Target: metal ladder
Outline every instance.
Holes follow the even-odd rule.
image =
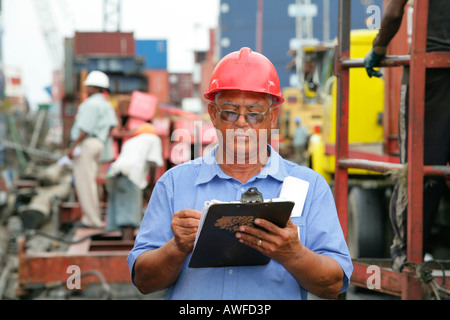
[[[425,175],[431,175],[450,176],[450,166],[424,166],[424,123],[425,91],[425,73],[427,68],[450,68],[450,53],[446,52],[426,53],[429,0],[415,0],[414,5],[413,30],[410,56],[388,56],[379,66],[384,67],[410,66],[410,95],[407,167],[408,190],[407,233],[407,262],[423,264],[423,219],[422,215],[423,201],[423,183]],[[402,169],[402,165],[387,162],[373,161],[362,159],[349,159],[348,127],[349,115],[349,79],[350,69],[364,67],[362,59],[350,59],[351,0],[339,0],[339,19],[338,46],[336,54],[337,97],[335,186],[334,194],[339,217],[345,235],[347,238],[348,202],[348,168],[357,168],[383,172],[393,169]],[[368,261],[353,259],[354,269],[351,281],[355,285],[365,287],[368,278],[367,269],[369,265],[379,265],[381,273],[381,291],[387,293],[400,296],[404,299],[424,299],[424,292],[421,281],[415,277],[414,270],[405,267],[401,273],[395,272],[390,268],[390,262],[374,259]],[[442,277],[435,277],[440,285]],[[450,288],[448,281],[445,287]]]

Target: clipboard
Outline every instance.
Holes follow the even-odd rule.
[[[294,206],[294,202],[281,199],[273,199],[264,201],[261,194],[256,188],[252,187],[243,194],[240,201],[215,203],[210,204],[203,216],[201,221],[194,248],[188,267],[195,268],[220,267],[235,266],[247,266],[266,265],[271,259],[252,248],[239,242],[235,235],[241,225],[253,225],[254,219],[261,218],[270,221],[280,227],[285,227]]]

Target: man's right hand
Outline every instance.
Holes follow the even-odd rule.
[[[69,150],[67,154],[68,158],[72,160],[74,159],[74,154],[73,156],[75,146],[72,146]]]
[[[175,283],[188,255],[192,252],[202,212],[189,209],[185,209],[174,213],[172,219],[171,225],[174,235],[172,239],[159,248],[147,251],[138,256],[134,265],[134,282],[141,293],[146,294],[167,288]]]
[[[200,221],[201,215],[201,211],[199,211],[188,209],[184,209],[174,213],[171,225],[174,235],[175,242],[179,250],[187,254],[192,252],[198,228]]]

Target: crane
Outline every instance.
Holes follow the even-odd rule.
[[[42,33],[45,39],[48,50],[50,55],[52,66],[55,70],[61,70],[63,62],[62,57],[63,57],[62,48],[62,37],[59,32],[53,10],[49,0],[33,0],[39,21],[42,29]]]
[[[121,23],[121,0],[103,0],[103,29],[106,33],[106,31],[120,31]]]

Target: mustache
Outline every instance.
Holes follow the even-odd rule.
[[[226,138],[227,140],[237,138],[247,138],[247,137],[252,140],[257,140],[258,136],[258,132],[255,130],[250,128],[250,129],[243,130],[245,129],[227,129],[225,135],[226,133]],[[266,129],[262,129],[260,130],[264,130]]]

